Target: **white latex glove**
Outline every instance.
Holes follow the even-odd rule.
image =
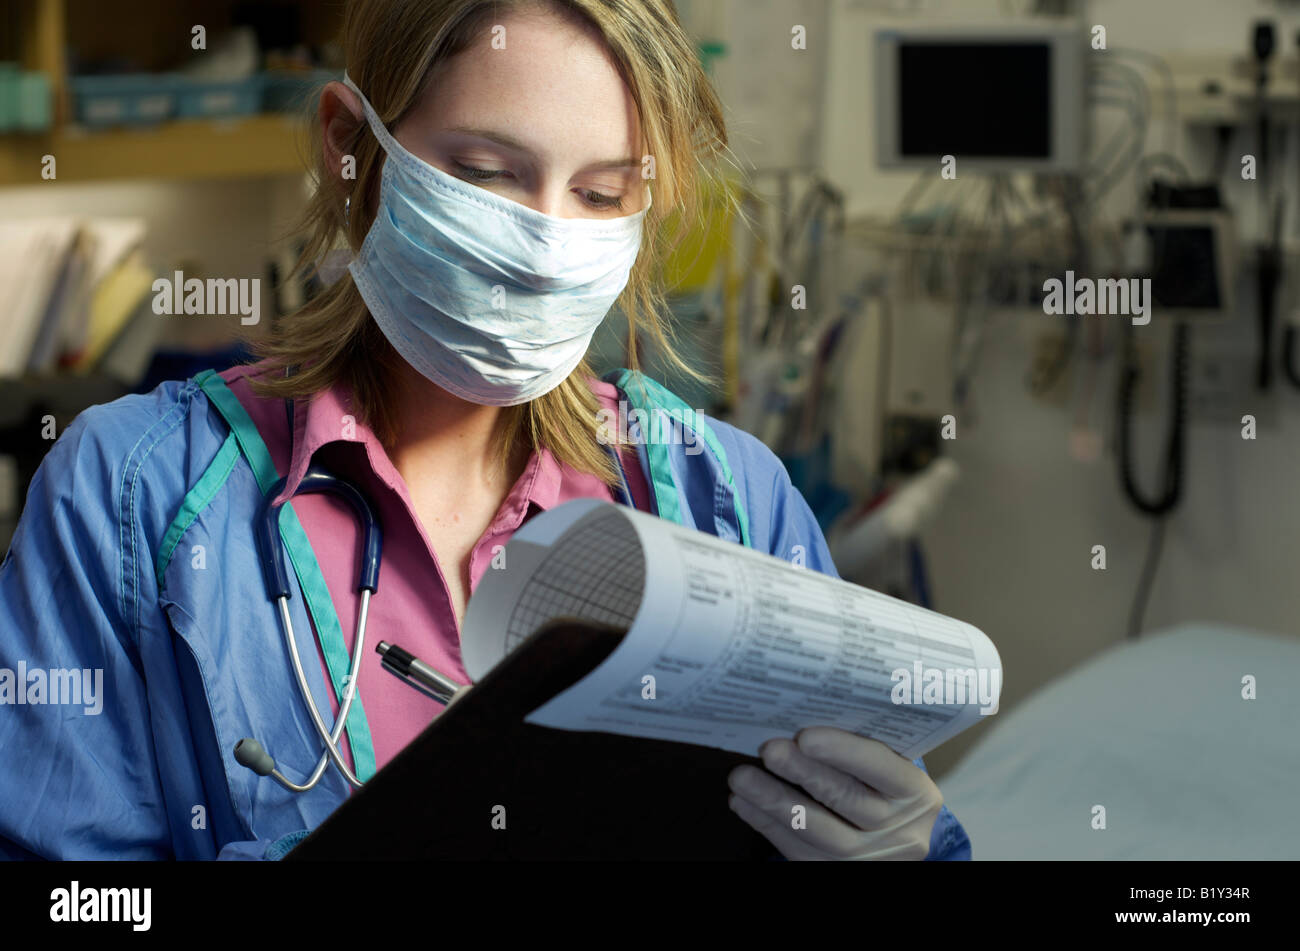
[[[795,860],[922,860],[928,854],[932,830],[943,801],[940,791],[924,771],[879,741],[864,738],[837,728],[820,726],[803,729],[794,739],[778,738],[765,742],[759,752],[766,769],[745,765],[729,773],[729,805],[738,816],[769,840],[785,857]],[[804,806],[802,821],[794,807]]]

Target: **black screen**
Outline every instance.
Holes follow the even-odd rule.
[[[1218,279],[1215,230],[1206,226],[1147,225],[1152,243],[1152,274],[1151,295],[1155,304],[1162,307],[1216,310],[1224,306]]]
[[[957,157],[1041,159],[1051,158],[1051,48],[1044,42],[982,44],[965,42],[903,43],[898,46],[898,89],[899,153],[902,158],[936,158],[949,154]]]

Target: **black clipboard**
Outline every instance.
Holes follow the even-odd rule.
[[[600,733],[558,730],[522,722],[527,714],[589,673],[615,648],[627,631],[561,618],[535,633],[446,711],[285,857],[285,861],[350,860],[746,860],[774,858],[775,848],[728,808],[727,774],[739,764],[762,765],[755,757],[690,744]],[[505,829],[493,828],[494,807],[504,806]]]

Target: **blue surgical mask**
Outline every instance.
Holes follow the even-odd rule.
[[[360,97],[370,126],[387,155],[381,175],[380,206],[358,256],[348,268],[371,313],[393,347],[421,374],[456,396],[478,404],[505,406],[528,402],[561,385],[585,355],[594,332],[624,288],[640,247],[643,218],[651,203],[647,185],[645,209],[617,219],[563,219],[544,214],[448,174],[410,153],[391,136],[366,98],[345,74],[344,81]]]

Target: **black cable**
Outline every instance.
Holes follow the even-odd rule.
[[[1186,420],[1186,394],[1189,330],[1186,322],[1179,322],[1175,327],[1171,355],[1171,419],[1166,445],[1160,495],[1154,499],[1145,498],[1134,476],[1131,437],[1134,393],[1141,374],[1137,362],[1132,326],[1126,324],[1125,361],[1122,367],[1119,398],[1118,445],[1121,479],[1126,497],[1142,514],[1161,516],[1174,509],[1180,500],[1182,491]]]
[[[1144,622],[1146,609],[1162,550],[1166,519],[1162,516],[1157,518],[1153,522],[1148,550],[1143,569],[1130,611],[1127,639],[1139,639]]]
[[[1233,132],[1233,126],[1226,124],[1221,124],[1216,126],[1217,145],[1213,177],[1215,183],[1220,183],[1226,170],[1226,165]]]
[[[1270,126],[1267,108],[1266,92],[1269,80],[1268,62],[1275,48],[1275,34],[1272,22],[1258,21],[1253,28],[1253,49],[1257,70],[1256,76],[1257,134],[1257,188],[1260,199],[1261,229],[1267,225],[1268,199],[1273,180],[1269,152]],[[1261,242],[1258,254],[1257,287],[1258,295],[1259,356],[1257,371],[1257,387],[1263,392],[1271,387],[1272,369],[1273,307],[1277,280],[1280,274],[1280,257],[1265,236],[1261,236]]]
[[[1264,392],[1270,388],[1272,380],[1272,360],[1276,293],[1281,276],[1281,255],[1279,241],[1273,240],[1259,248],[1257,279],[1257,292],[1258,322],[1260,338],[1257,372],[1257,387]],[[1289,360],[1290,354],[1284,352],[1283,361]],[[1281,208],[1279,203],[1275,223],[1279,217]]]
[[[1295,388],[1300,388],[1300,372],[1297,368],[1295,351],[1298,334],[1298,328],[1294,325],[1288,325],[1285,331],[1283,343],[1283,371],[1286,378]]]
[[[1282,346],[1282,368],[1285,379],[1293,386],[1300,389],[1300,371],[1296,364],[1296,344],[1297,338],[1300,334],[1295,324],[1289,324],[1285,329]],[[1281,256],[1280,226],[1275,231],[1274,243],[1277,249],[1277,259],[1280,266]],[[1298,51],[1300,51],[1300,31],[1296,31],[1295,40]]]
[[[1140,636],[1147,603],[1152,588],[1162,549],[1165,517],[1180,503],[1184,478],[1187,384],[1190,330],[1185,322],[1179,322],[1175,328],[1171,350],[1170,425],[1166,446],[1160,495],[1154,499],[1145,498],[1138,486],[1132,468],[1131,432],[1134,394],[1140,376],[1131,324],[1126,327],[1124,362],[1122,366],[1119,397],[1118,444],[1120,474],[1125,495],[1140,512],[1155,518],[1150,544],[1130,614],[1127,637],[1134,640]]]
[[[1256,84],[1258,116],[1258,160],[1261,170],[1267,166],[1268,134],[1269,128],[1266,98],[1266,89],[1269,81],[1268,62],[1275,48],[1275,35],[1272,23],[1267,21],[1260,21],[1254,24],[1252,42],[1257,70],[1256,75]]]

